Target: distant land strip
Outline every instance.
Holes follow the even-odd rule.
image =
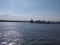
[[[26,22],[31,23],[42,24],[60,24],[60,22],[55,22],[51,21],[53,22],[49,21],[41,21],[39,20],[35,21],[31,20],[29,21],[25,21],[13,20],[0,20],[0,22],[24,22],[28,23]]]

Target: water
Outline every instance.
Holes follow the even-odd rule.
[[[0,22],[0,45],[60,45],[60,24],[40,24],[28,23],[14,22]]]

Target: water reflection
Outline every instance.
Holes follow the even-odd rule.
[[[0,23],[0,45],[60,45],[60,25],[58,24],[37,24],[25,23],[11,22],[2,22],[4,23]]]
[[[0,38],[1,40],[0,39],[1,44],[0,45],[22,45],[22,37],[23,35],[17,30],[16,23],[12,23],[8,22],[10,23],[7,22],[6,23],[2,23],[2,25],[3,27],[4,25],[3,30],[4,31],[0,32]]]

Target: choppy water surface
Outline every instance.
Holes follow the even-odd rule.
[[[60,24],[41,24],[27,23],[13,22],[0,22],[0,45],[60,45]]]

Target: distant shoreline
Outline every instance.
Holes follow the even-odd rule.
[[[0,22],[19,22],[30,23],[41,24],[60,24],[60,22],[48,22],[36,21],[22,21],[10,20],[0,20]]]

